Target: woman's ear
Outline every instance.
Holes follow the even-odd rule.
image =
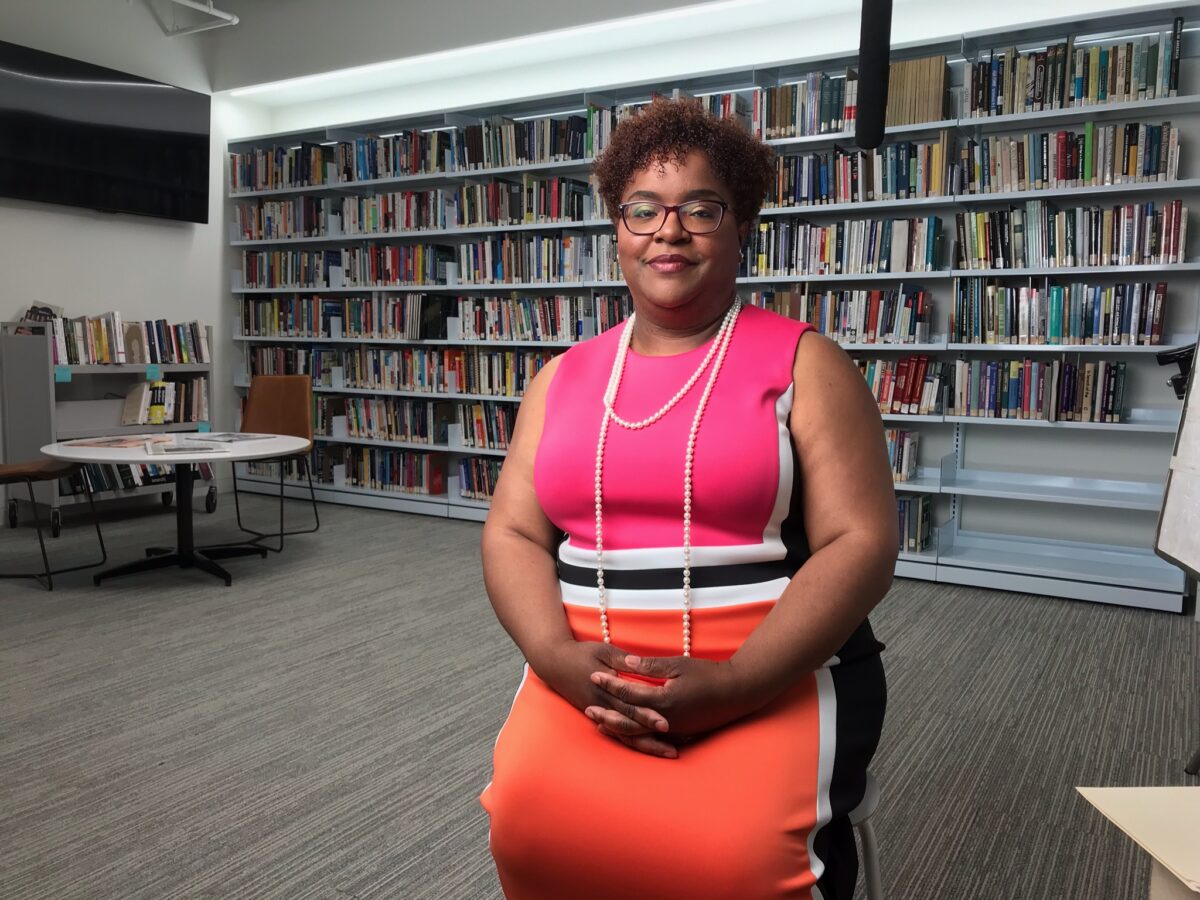
[[[751,223],[749,222],[742,222],[738,224],[738,229],[739,247],[743,249],[746,243]]]

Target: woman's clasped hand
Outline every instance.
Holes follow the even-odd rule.
[[[640,657],[600,642],[564,641],[538,671],[545,681],[595,723],[599,732],[637,751],[665,758],[678,757],[678,748],[703,734],[748,714],[757,704],[749,702],[749,692],[731,660],[718,662],[692,657]]]

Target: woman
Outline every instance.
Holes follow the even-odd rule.
[[[858,866],[847,814],[862,798],[865,770],[877,744],[886,700],[879,650],[865,617],[889,588],[898,545],[893,488],[877,407],[858,371],[838,347],[803,324],[740,303],[734,293],[740,250],[774,175],[772,151],[734,124],[709,118],[696,103],[658,100],[617,129],[595,172],[617,232],[619,260],[635,307],[630,321],[558,356],[532,380],[482,535],[485,583],[497,615],[529,663],[494,753],[494,778],[481,799],[491,818],[490,845],[508,898],[850,898]]]

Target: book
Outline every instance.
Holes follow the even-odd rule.
[[[145,424],[148,420],[151,390],[151,385],[144,381],[140,381],[131,387],[125,397],[121,421],[122,425],[132,425]]]

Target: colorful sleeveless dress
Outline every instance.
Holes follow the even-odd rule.
[[[850,900],[858,861],[847,814],[863,797],[865,770],[878,742],[886,695],[879,645],[865,621],[832,659],[761,710],[682,748],[674,761],[642,754],[598,733],[593,723],[526,668],[511,710],[495,744],[493,780],[480,798],[490,817],[489,844],[509,900],[585,900],[697,898]],[[694,459],[692,533],[692,655],[717,660],[729,658],[768,612],[809,553],[803,522],[797,462],[789,430],[796,346],[807,325],[749,306],[738,317],[726,358],[699,428]],[[641,431],[610,427],[604,458],[605,577],[612,643],[623,650],[647,656],[681,655],[683,460],[689,429],[708,374],[663,419]],[[545,421],[535,463],[535,490],[545,514],[567,537],[557,550],[561,595],[576,640],[601,641],[595,571],[594,463],[605,389],[622,334],[620,326],[566,352],[547,393]],[[624,419],[641,419],[659,409],[686,381],[708,351],[708,344],[677,356],[643,357],[630,350],[615,409]]]

